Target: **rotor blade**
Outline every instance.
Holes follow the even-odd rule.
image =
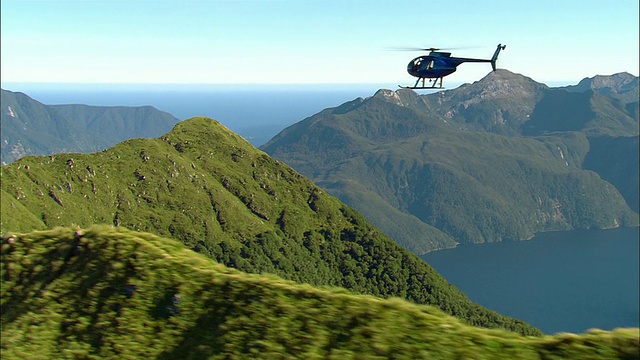
[[[429,48],[409,47],[394,47],[386,48],[386,50],[391,51],[429,51],[450,50],[459,50],[477,48],[476,46],[465,46],[463,47],[457,47],[437,48],[433,47]]]
[[[391,48],[386,48],[386,50],[391,51],[434,51],[439,49],[433,48],[428,48],[410,47],[395,47]]]

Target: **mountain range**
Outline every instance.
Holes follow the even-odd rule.
[[[321,187],[359,211],[376,226],[402,245],[419,254],[464,243],[476,243],[529,239],[537,232],[581,228],[604,228],[638,225],[638,78],[626,73],[583,80],[574,87],[550,88],[527,77],[499,69],[479,81],[455,89],[420,95],[410,90],[381,90],[368,99],[359,98],[336,107],[327,109],[285,129],[261,148],[274,157],[283,161],[310,178]]]
[[[2,127],[1,142],[1,164],[8,164],[25,155],[49,155],[62,152],[93,152],[103,150],[129,138],[146,137],[157,137],[169,131],[179,120],[170,114],[158,110],[150,106],[134,107],[119,106],[115,107],[90,106],[78,104],[60,105],[45,105],[20,92],[13,92],[2,89],[1,94],[2,111],[0,115]]]
[[[591,330],[584,334],[558,334],[551,336],[527,337],[502,330],[471,327],[431,306],[418,305],[399,299],[382,299],[371,296],[355,295],[338,288],[317,288],[284,280],[272,275],[251,275],[227,267],[185,248],[180,242],[149,234],[103,225],[80,229],[59,228],[22,234],[6,234],[2,237],[0,261],[3,282],[0,294],[2,334],[0,341],[3,358],[84,359],[239,359],[243,358],[266,359],[294,358],[299,359],[447,359],[638,359],[638,329]]]
[[[475,304],[414,254],[454,245],[458,240],[499,234],[495,239],[514,239],[528,231],[530,211],[542,228],[637,225],[637,215],[627,203],[633,194],[633,163],[626,153],[638,146],[637,133],[628,135],[634,105],[623,100],[628,91],[549,89],[516,74],[500,71],[480,81],[495,87],[489,92],[469,85],[459,88],[486,100],[457,108],[450,92],[421,96],[409,91],[381,90],[371,98],[355,100],[323,112],[287,129],[269,145],[296,134],[284,148],[302,151],[292,164],[327,177],[316,184],[289,166],[289,161],[276,160],[211,118],[193,118],[177,123],[172,130],[155,138],[133,138],[92,154],[62,152],[44,156],[25,156],[1,168],[2,300],[2,356],[83,357],[264,357],[279,356],[341,358],[345,356],[471,358],[637,357],[638,330],[593,331],[582,335],[543,336],[538,329]],[[580,105],[588,93],[590,108],[566,130],[558,130],[546,122],[539,104],[553,91]],[[385,221],[418,240],[401,245],[375,227],[353,208],[327,193],[337,189],[390,214]],[[538,95],[521,90],[519,99],[500,105],[499,93],[515,94],[517,89],[541,89]],[[426,213],[440,221],[425,222]],[[434,205],[424,206],[435,195]]]

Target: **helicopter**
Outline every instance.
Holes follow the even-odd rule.
[[[494,54],[491,59],[460,58],[456,57],[451,57],[451,52],[442,52],[437,48],[418,49],[416,50],[430,51],[428,55],[419,56],[411,61],[407,66],[407,70],[410,75],[418,78],[414,86],[398,86],[402,88],[413,89],[443,89],[442,81],[444,77],[451,74],[457,70],[457,66],[465,62],[486,62],[491,63],[493,71],[495,71],[497,58],[501,50],[505,49],[507,45],[498,44]],[[428,79],[432,82],[432,86],[425,86],[425,80]],[[418,85],[421,81],[421,86]]]

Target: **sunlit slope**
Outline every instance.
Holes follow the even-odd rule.
[[[160,359],[298,358],[495,359],[593,359],[638,358],[638,329],[622,329],[611,332],[595,331],[587,334],[526,337],[509,332],[470,327],[430,306],[420,306],[398,299],[385,300],[369,296],[357,296],[338,288],[320,289],[270,276],[249,275],[224,266],[184,248],[179,242],[110,226],[95,226],[85,230],[63,228],[17,235],[4,235],[1,247],[2,358],[57,359],[97,358]]]
[[[526,334],[542,334],[538,330],[521,321],[497,314],[472,302],[422,260],[396,243],[371,225],[359,214],[283,163],[275,160],[217,122],[206,118],[194,118],[180,123],[170,132],[158,139],[133,139],[97,154],[58,154],[53,157],[27,157],[2,168],[2,232],[22,232],[58,226],[88,226],[99,223],[120,226],[180,240],[185,246],[228,266],[250,273],[272,273],[289,280],[317,285],[341,286],[354,292],[385,297],[401,297],[417,303],[434,305],[468,323],[480,326],[503,328]]]

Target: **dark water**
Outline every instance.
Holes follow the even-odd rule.
[[[580,230],[540,234],[530,241],[520,242],[509,242],[468,246],[426,254],[422,258],[477,303],[503,314],[524,320],[549,334],[560,332],[580,333],[592,328],[608,330],[619,327],[639,327],[639,228],[622,228],[607,230]]]

